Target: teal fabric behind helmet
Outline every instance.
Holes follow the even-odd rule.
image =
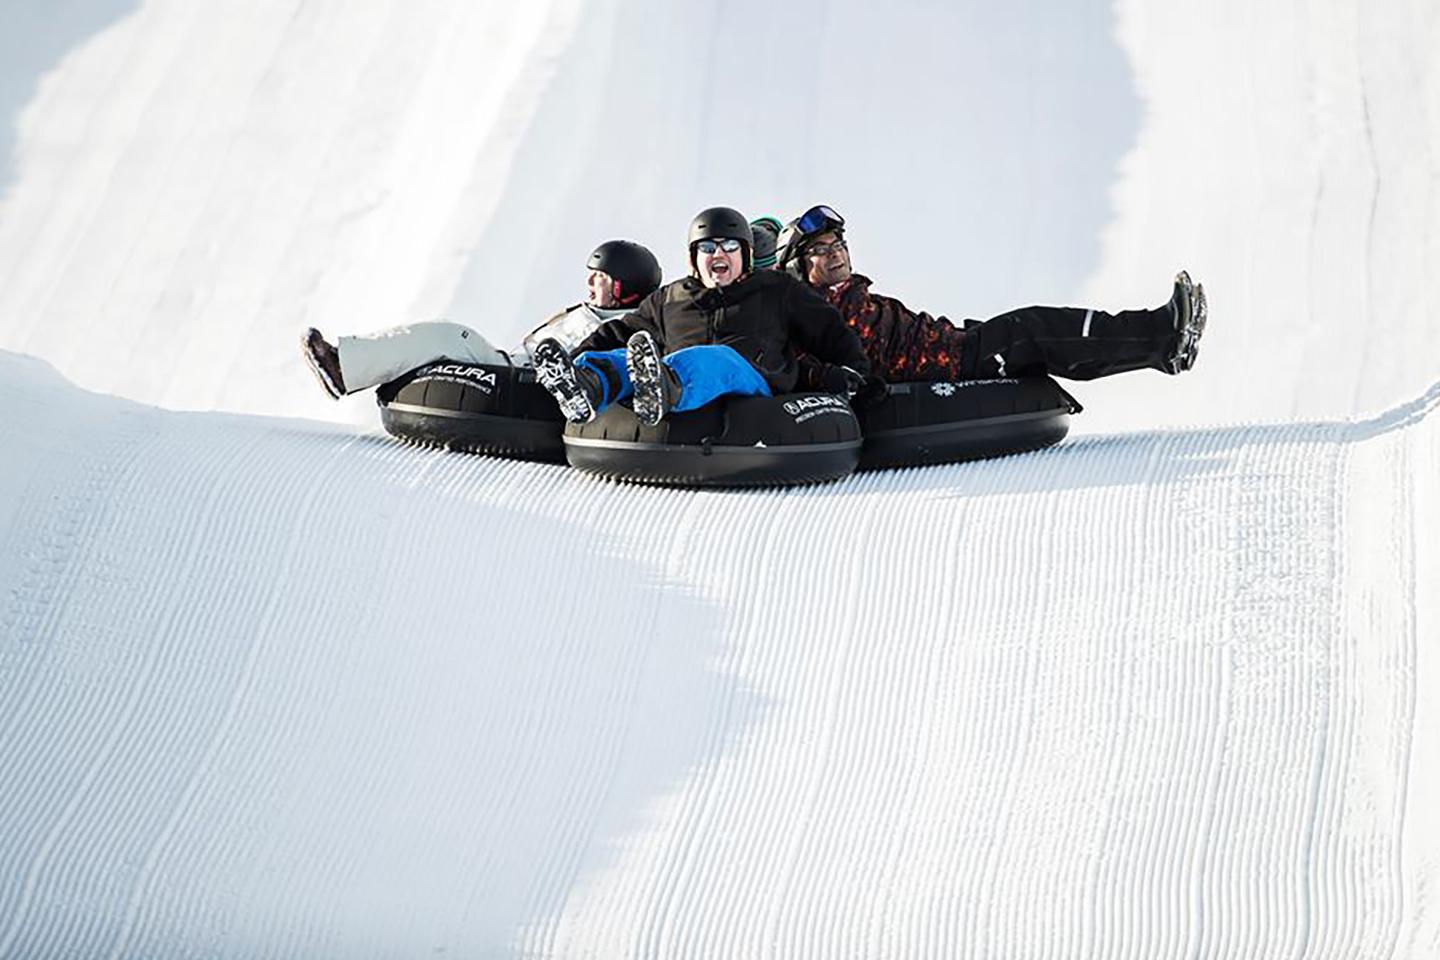
[[[752,237],[753,261],[755,269],[765,269],[774,267],[777,259],[777,241],[783,226],[780,220],[772,216],[764,216],[750,222]]]

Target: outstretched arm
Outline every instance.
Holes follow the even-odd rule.
[[[662,288],[643,300],[636,310],[603,324],[580,344],[574,352],[601,351],[623,348],[634,333],[644,330],[660,339],[657,316]]]
[[[848,367],[863,376],[870,372],[870,364],[858,335],[845,323],[839,312],[805,284],[796,281],[787,292],[789,301],[790,333],[792,340],[807,353],[826,364]]]

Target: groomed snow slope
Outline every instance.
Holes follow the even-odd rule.
[[[76,390],[35,359],[0,354],[7,449],[25,467],[5,479],[3,813],[0,956],[667,956],[1423,956],[1435,950],[1435,712],[1434,548],[1416,535],[1436,514],[1440,388],[1371,420],[1115,435],[995,463],[864,476],[829,487],[763,494],[661,492],[608,485],[563,470],[420,450],[314,423],[157,410]]]
[[[20,112],[0,216],[0,925],[0,957],[694,956],[699,957],[1440,956],[1440,697],[1440,414],[1440,310],[1425,271],[1440,260],[1440,16],[1431,5],[1063,4],[799,4],[703,9],[644,2],[191,5],[152,0],[71,48]],[[275,418],[282,411],[374,425],[368,398],[323,407],[292,350],[299,325],[358,329],[447,311],[504,339],[570,298],[588,246],[614,231],[652,242],[673,274],[684,220],[711,201],[790,213],[819,198],[851,215],[858,266],[915,305],[977,316],[1026,299],[1122,306],[1161,298],[1172,268],[1188,264],[1210,289],[1214,321],[1196,372],[1076,386],[1089,407],[1062,448],[989,463],[862,476],[822,488],[738,494],[629,489],[542,467],[409,448],[348,424]],[[697,91],[676,77],[776,76],[775,92],[727,101],[722,78]],[[71,2],[71,23],[111,24],[115,4]],[[774,68],[799,49],[821,66],[798,77]],[[620,122],[592,115],[596,102],[632,105]],[[614,121],[650,133],[618,147]]]

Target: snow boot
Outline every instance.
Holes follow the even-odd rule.
[[[1174,291],[1169,306],[1174,326],[1174,336],[1171,348],[1163,362],[1163,369],[1170,374],[1177,374],[1193,368],[1198,352],[1198,344],[1204,330],[1207,318],[1207,307],[1203,286],[1194,284],[1186,271],[1181,270],[1175,277]]]
[[[347,394],[340,368],[337,348],[325,340],[318,329],[311,327],[303,334],[301,340],[302,355],[321,386],[335,400]]]
[[[602,398],[602,386],[598,376],[592,371],[575,366],[569,354],[560,342],[552,338],[546,338],[535,346],[532,354],[537,382],[554,397],[563,415],[571,423],[587,423],[596,417],[596,409]]]
[[[632,407],[636,416],[642,423],[652,426],[657,425],[680,400],[681,386],[675,373],[663,363],[659,350],[652,336],[647,331],[640,331],[631,336],[627,342],[627,367],[633,388]]]

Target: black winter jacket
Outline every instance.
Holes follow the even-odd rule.
[[[664,354],[692,346],[710,344],[730,346],[756,367],[776,394],[795,391],[797,379],[796,347],[828,364],[849,366],[862,374],[868,373],[870,364],[857,333],[846,325],[839,312],[807,285],[778,271],[760,270],[721,288],[706,288],[698,278],[690,277],[665,285],[645,299],[634,312],[601,325],[577,350],[608,350],[623,347],[630,336],[641,329],[651,332]]]

